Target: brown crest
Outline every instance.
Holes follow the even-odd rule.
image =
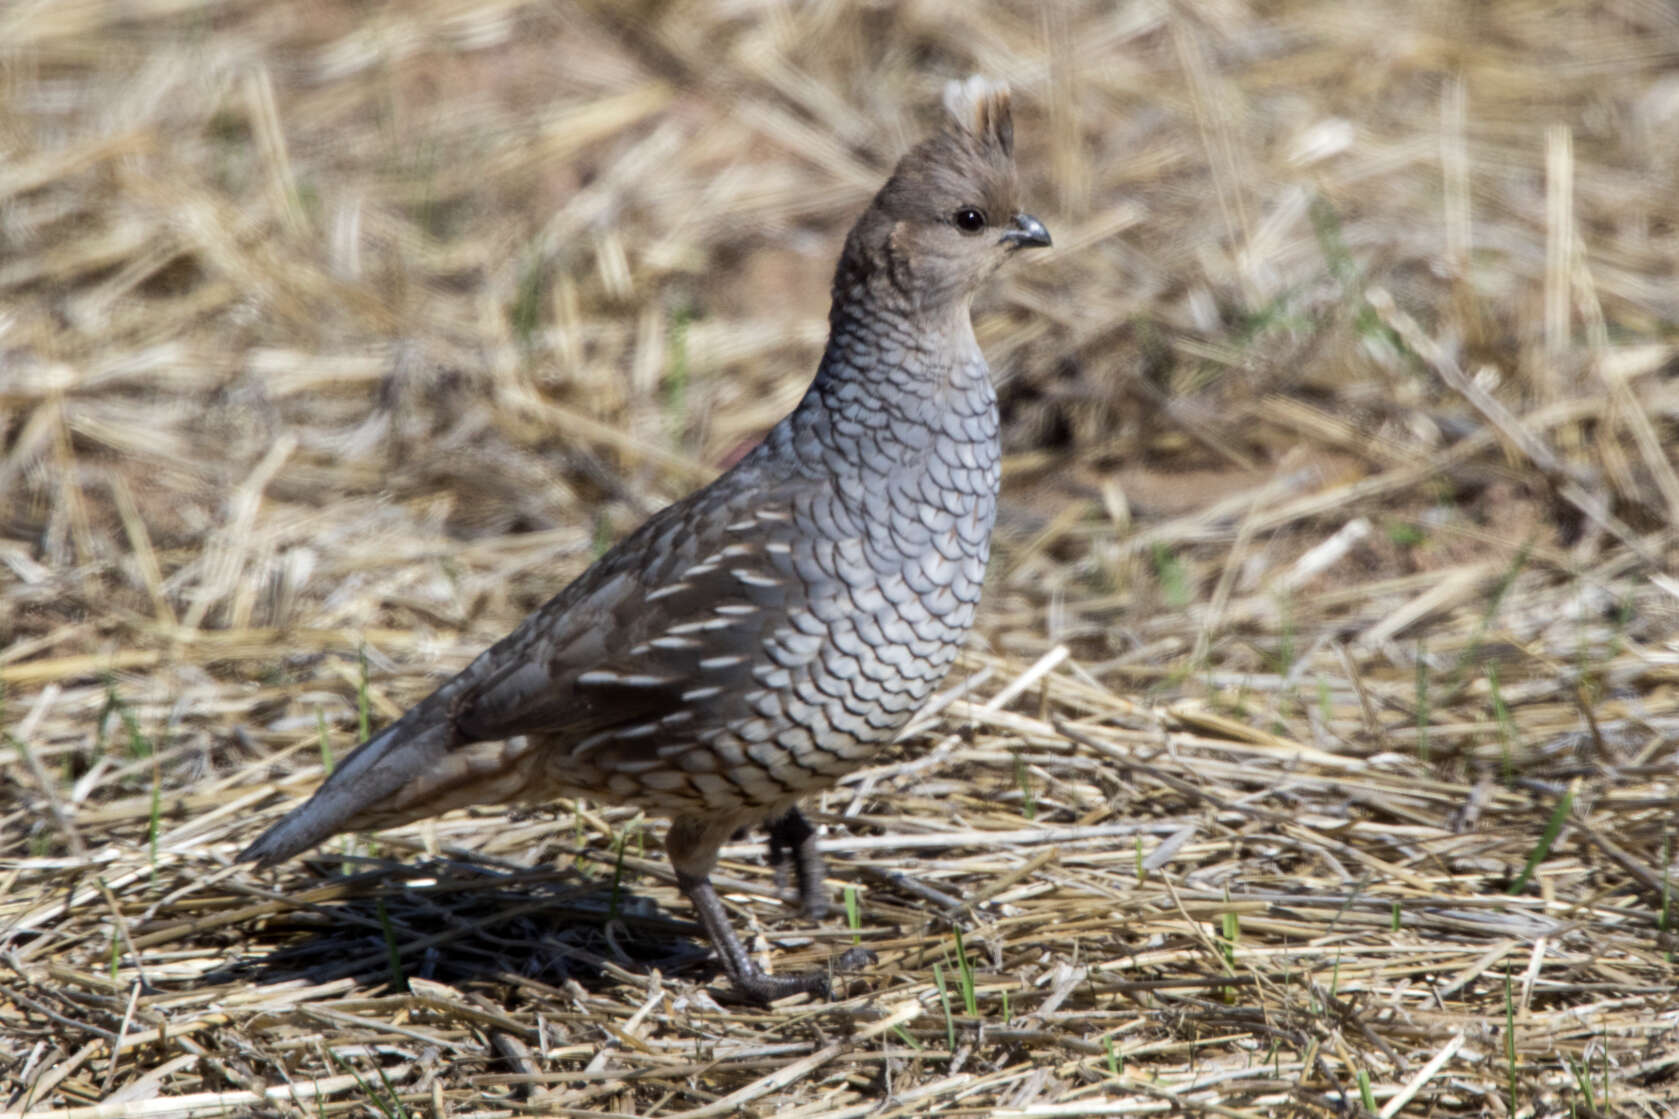
[[[950,80],[944,91],[943,103],[955,124],[986,146],[997,148],[1005,156],[1013,155],[1013,135],[1010,93],[1006,83],[988,79],[976,73],[964,81]]]

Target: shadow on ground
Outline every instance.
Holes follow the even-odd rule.
[[[301,861],[280,874],[278,891],[295,905],[243,926],[250,944],[226,970],[201,976],[201,984],[238,980],[268,984],[298,981],[319,985],[350,977],[358,984],[403,987],[416,978],[458,986],[482,982],[538,983],[557,988],[574,981],[589,989],[653,971],[703,980],[717,971],[698,924],[669,917],[655,901],[614,880],[612,872],[594,878],[578,868],[514,870],[454,859],[432,859],[416,864],[373,858],[326,856]],[[307,867],[313,877],[301,878],[297,866]]]

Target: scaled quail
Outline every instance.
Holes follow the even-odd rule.
[[[829,339],[811,388],[755,449],[707,487],[660,511],[469,666],[345,758],[315,793],[238,856],[269,866],[342,831],[393,826],[465,805],[584,797],[638,805],[673,819],[665,842],[681,890],[689,897],[736,988],[759,1001],[828,989],[822,973],[771,976],[757,966],[736,938],[709,878],[721,845],[742,828],[769,820],[771,860],[781,877],[790,858],[808,911],[824,912],[821,860],[796,802],[867,763],[898,732],[944,677],[973,623],[988,555],[999,482],[998,411],[988,369],[973,333],[969,305],[976,288],[1016,251],[1052,243],[1043,223],[1019,210],[1007,88],[976,77],[946,88],[947,122],[905,156],[849,233],[833,281]]]

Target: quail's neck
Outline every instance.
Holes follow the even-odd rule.
[[[826,476],[856,475],[894,484],[907,484],[929,467],[938,447],[964,461],[995,463],[997,452],[996,400],[986,364],[975,340],[965,301],[928,313],[861,300],[836,300],[830,319],[830,336],[815,378],[801,403],[766,440],[765,453]]]
[[[837,294],[830,313],[830,335],[818,372],[818,385],[826,378],[860,376],[876,382],[886,408],[894,397],[906,404],[974,390],[982,383],[989,394],[989,373],[973,332],[967,298],[930,306],[913,304],[896,289],[870,283]]]

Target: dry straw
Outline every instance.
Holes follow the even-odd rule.
[[[1679,345],[1679,20],[1661,3],[1232,3],[649,5],[458,0],[433,4],[51,3],[0,6],[0,1115],[735,1115],[1670,1115],[1679,1091],[1679,1020],[1670,897],[1675,798]],[[1005,279],[975,310],[1006,404],[1005,511],[981,634],[934,719],[813,807],[857,918],[812,928],[776,901],[756,838],[728,849],[718,885],[776,969],[815,967],[858,940],[879,958],[830,1005],[729,1003],[659,855],[660,825],[598,804],[456,814],[256,874],[228,858],[350,746],[496,637],[647,512],[713,474],[793,402],[817,356],[836,239],[952,77],[978,69],[1014,85],[1026,186],[1057,247]]]

